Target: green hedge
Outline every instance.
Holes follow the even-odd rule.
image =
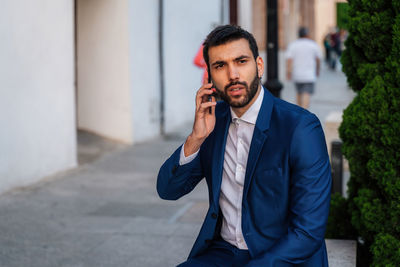
[[[357,260],[359,266],[400,266],[400,81],[400,0],[349,0],[349,37],[345,44],[346,48],[341,59],[344,71],[348,79],[348,83],[357,94],[353,101],[344,111],[342,123],[339,130],[340,136],[343,141],[343,152],[349,163],[351,175],[348,187],[348,198],[346,199],[338,195],[332,196],[330,217],[328,222],[327,237],[357,239],[359,248]]]
[[[341,29],[348,29],[348,21],[349,17],[348,10],[348,4],[346,3],[336,3],[336,13],[337,27]]]

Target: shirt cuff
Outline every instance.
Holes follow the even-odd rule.
[[[191,162],[198,154],[200,149],[198,150],[194,153],[186,157],[185,158],[184,151],[184,145],[183,143],[181,150],[180,156],[179,165],[183,165]]]

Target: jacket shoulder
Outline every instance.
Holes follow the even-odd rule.
[[[293,122],[298,122],[303,119],[308,118],[319,121],[316,115],[305,109],[297,105],[288,102],[281,99],[277,98],[274,97],[274,102],[273,113],[272,115],[279,118],[281,120],[288,122],[295,123]]]

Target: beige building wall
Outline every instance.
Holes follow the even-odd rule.
[[[128,0],[77,0],[77,98],[78,128],[92,132],[102,136],[126,142],[132,144],[132,121],[129,68]]]
[[[299,24],[300,16],[299,18],[300,1],[296,0],[282,0],[278,2],[278,23],[279,27],[278,32],[278,41],[280,49],[286,49],[286,45],[297,38],[297,28]],[[253,0],[253,18],[252,22],[253,28],[253,33],[257,41],[258,47],[259,45],[260,54],[264,54],[266,47],[266,35],[267,31],[266,29],[267,25],[266,2],[265,0]]]
[[[279,48],[285,50],[288,44],[298,38],[298,27],[303,26],[309,27],[310,32],[310,37],[315,40],[318,44],[323,45],[323,38],[328,31],[330,29],[336,25],[336,3],[341,2],[348,2],[345,0],[278,0],[278,7],[279,11],[278,16],[278,23],[279,27],[278,32],[279,44]],[[253,0],[249,1],[241,0],[238,2],[239,24],[252,32],[257,40],[257,42],[261,54],[265,52],[266,42],[266,0]],[[251,22],[248,21],[249,4],[252,4],[252,18]]]
[[[320,46],[322,50],[323,48],[323,40],[324,36],[328,33],[330,29],[336,25],[336,1],[332,0],[318,0],[320,1],[316,1],[315,10],[316,10],[315,14],[316,14],[315,36],[315,40]]]
[[[264,0],[253,0],[253,4],[252,11],[253,14],[252,19],[253,30],[252,31],[253,34],[256,39],[259,50],[265,52],[266,44],[266,1]]]
[[[266,1],[264,0],[253,0],[252,15],[253,13],[252,20],[253,30],[252,32],[257,42],[258,47],[260,56],[262,57],[266,65],[267,60],[266,55]],[[263,74],[262,81],[265,82],[266,78],[267,75],[264,75]],[[264,73],[266,74],[267,70],[267,67],[264,68]]]
[[[315,6],[315,15],[316,19],[315,32],[315,38],[316,42],[320,45],[321,49],[323,49],[323,41],[324,37],[331,29],[337,25],[336,8],[336,4],[341,2],[346,4],[347,0],[317,0]]]
[[[305,26],[309,28],[310,32],[310,37],[318,43],[322,51],[324,51],[323,43],[323,39],[330,29],[336,25],[336,2],[346,2],[346,0],[278,0],[278,37],[279,49],[285,51],[290,43],[298,38],[298,30],[300,26]],[[267,25],[266,20],[266,0],[252,0],[252,12],[253,16],[252,23],[252,31],[257,41],[261,57],[266,61],[266,29]],[[279,76],[283,77],[284,66],[279,66]],[[266,75],[263,75],[263,82],[265,81]]]
[[[300,19],[298,27],[303,26],[307,27],[309,30],[309,34],[312,39],[315,39],[315,25],[316,27],[315,14],[316,10],[315,9],[315,0],[301,0],[300,3],[299,7]],[[297,34],[297,30],[296,28],[296,32]]]
[[[279,27],[278,31],[279,45],[280,49],[285,50],[288,44],[298,38],[298,28],[301,26],[305,26],[309,28],[310,32],[310,37],[316,41],[323,48],[323,38],[329,30],[336,25],[336,3],[341,2],[348,2],[345,0],[280,0],[278,3],[279,14],[278,15],[278,23]],[[253,0],[253,32],[258,42],[260,51],[265,51],[266,29],[266,1],[262,0]]]

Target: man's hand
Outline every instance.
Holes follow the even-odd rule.
[[[204,141],[214,129],[216,119],[215,118],[215,110],[216,102],[214,97],[212,97],[212,101],[209,101],[209,98],[214,91],[216,90],[212,88],[212,83],[206,83],[197,91],[196,98],[196,107],[195,118],[193,127],[192,132],[188,137],[185,143],[184,148],[184,153],[186,157],[196,152]]]

